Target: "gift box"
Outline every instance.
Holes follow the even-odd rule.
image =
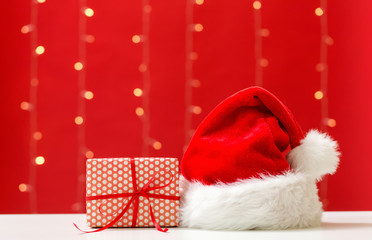
[[[86,175],[86,197],[87,222],[90,227],[100,227],[104,228],[113,227],[150,227],[154,226],[158,228],[161,226],[178,226],[179,218],[179,163],[177,158],[96,158],[87,160],[86,165],[87,172]]]

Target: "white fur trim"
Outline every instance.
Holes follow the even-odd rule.
[[[333,174],[336,170],[339,163],[339,158],[340,154],[338,151],[338,145],[336,141],[335,141],[325,133],[321,133],[316,130],[312,130],[307,133],[305,138],[301,140],[301,144],[289,152],[287,159],[293,170],[297,172],[301,172],[308,175],[313,178],[319,180],[326,174]]]
[[[191,182],[181,177],[181,203],[180,210],[181,226],[187,227],[211,229],[239,230],[252,229],[277,229],[298,228],[319,226],[321,221],[322,209],[322,205],[319,201],[316,185],[314,180],[301,173],[292,173],[290,172],[283,175],[262,177],[262,179],[253,179],[243,180],[230,184],[204,185],[197,182]]]

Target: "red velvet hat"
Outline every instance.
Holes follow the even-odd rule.
[[[183,197],[181,208],[181,221],[184,226],[217,229],[283,228],[313,226],[319,224],[322,209],[316,192],[315,179],[320,180],[323,175],[335,172],[339,161],[337,147],[337,143],[327,135],[314,130],[310,131],[305,138],[301,129],[285,105],[272,94],[260,87],[252,87],[243,90],[231,96],[218,105],[206,118],[197,129],[187,149],[181,162]],[[302,209],[301,204],[307,205]]]

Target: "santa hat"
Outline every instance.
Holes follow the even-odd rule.
[[[279,229],[316,226],[320,224],[322,211],[322,205],[319,200],[316,184],[325,174],[333,174],[336,170],[339,160],[338,144],[327,135],[316,130],[312,130],[304,136],[301,129],[285,105],[273,95],[260,87],[252,87],[243,90],[226,99],[215,108],[198,127],[187,149],[181,162],[181,188],[182,192],[181,209],[181,224],[186,227],[238,230],[243,229]]]

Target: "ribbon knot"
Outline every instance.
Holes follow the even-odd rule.
[[[181,198],[178,196],[172,196],[161,194],[157,194],[149,193],[149,191],[164,188],[170,185],[173,180],[173,175],[170,171],[171,179],[167,184],[160,186],[150,187],[150,185],[154,180],[156,176],[159,172],[154,174],[142,188],[138,190],[137,182],[134,159],[130,160],[131,167],[133,187],[134,191],[130,193],[109,194],[105,195],[89,196],[85,197],[87,201],[94,200],[110,199],[119,198],[125,198],[130,197],[127,203],[123,205],[121,209],[117,212],[118,214],[113,220],[103,227],[96,230],[90,231],[86,231],[82,230],[74,223],[73,223],[76,228],[81,231],[85,233],[89,233],[102,231],[112,226],[119,221],[133,203],[134,207],[132,222],[132,227],[136,227],[137,216],[138,212],[139,204],[139,197],[141,196],[147,199],[148,204],[150,213],[151,221],[158,231],[167,232],[169,228],[162,229],[156,220],[153,212],[151,203],[149,198],[153,198],[173,200],[178,200]],[[102,214],[100,205],[99,210]]]

